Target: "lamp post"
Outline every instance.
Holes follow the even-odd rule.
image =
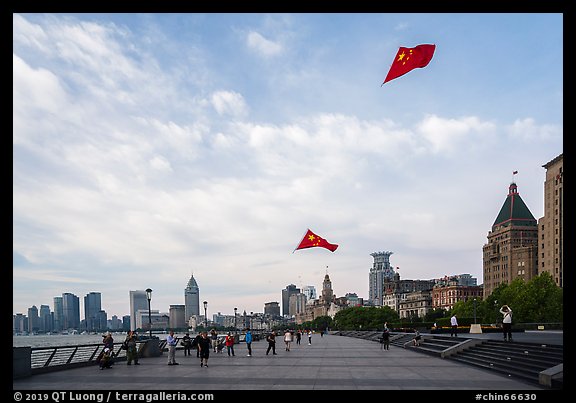
[[[152,331],[151,312],[151,305],[152,289],[148,288],[147,290],[146,288],[146,293],[148,304],[148,309],[149,327],[149,337],[152,338]]]
[[[237,333],[236,314],[237,316],[237,309],[235,306],[234,311],[234,325],[235,333]]]
[[[476,318],[476,303],[477,299],[475,297],[473,301],[474,305],[474,324],[476,324],[477,323]]]
[[[205,312],[205,330],[207,330],[207,326],[208,322],[207,317],[207,307],[208,303],[207,301],[203,301],[203,304]]]

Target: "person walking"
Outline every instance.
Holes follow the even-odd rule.
[[[166,340],[168,347],[168,365],[179,365],[175,360],[175,354],[177,342],[177,337],[174,336],[174,331],[170,330],[169,334],[166,339]]]
[[[197,348],[200,354],[200,366],[203,367],[203,366],[208,367],[208,361],[210,353],[211,345],[211,339],[209,339],[206,331],[202,332],[197,344]]]
[[[381,339],[381,349],[388,350],[389,350],[390,338],[390,333],[388,328],[386,327],[385,327],[382,334]]]
[[[234,349],[234,345],[235,339],[234,335],[233,337],[229,331],[225,339],[225,344],[227,348],[228,357],[229,356],[235,356]]]
[[[457,337],[457,332],[458,324],[456,314],[454,314],[451,318],[451,336]]]
[[[198,348],[198,343],[202,336],[201,337],[202,332],[199,332],[192,340],[191,347],[196,350],[197,358],[200,358],[200,352]]]
[[[215,352],[217,351],[218,339],[218,335],[215,329],[212,329],[210,333],[210,339],[212,344],[213,352]]]
[[[312,331],[313,330],[309,329],[307,334],[308,336],[308,345],[311,345],[312,337]]]
[[[292,340],[292,334],[290,330],[288,329],[287,329],[284,335],[285,349],[286,351],[290,351],[290,347]]]
[[[252,345],[252,334],[249,328],[247,328],[246,331],[245,337],[245,341],[248,351],[248,352],[247,356],[250,357],[252,356],[251,343]]]
[[[300,345],[302,334],[300,330],[297,330],[296,335],[296,344],[299,345]]]
[[[184,349],[184,356],[190,356],[191,354],[192,342],[192,338],[191,338],[189,333],[187,332],[183,338],[182,337],[181,344],[183,345]]]
[[[503,320],[502,325],[504,341],[512,341],[512,334],[511,330],[512,318],[512,312],[511,308],[507,305],[503,305],[500,309],[499,311],[503,316]]]
[[[273,331],[267,336],[266,340],[268,341],[268,347],[266,353],[266,355],[268,355],[271,349],[274,356],[278,354],[275,351],[275,332]]]
[[[131,330],[129,330],[126,338],[124,342],[125,348],[126,346],[127,365],[132,365],[132,361],[134,361],[134,365],[140,365],[138,361],[138,355],[137,348],[136,337],[135,333]]]

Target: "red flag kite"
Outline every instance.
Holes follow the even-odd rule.
[[[315,247],[323,247],[333,252],[338,248],[338,245],[329,243],[328,241],[317,235],[308,229],[304,237],[298,246],[295,250],[310,248]]]
[[[412,48],[400,47],[388,73],[382,85],[387,82],[405,74],[416,68],[422,68],[427,66],[432,59],[436,46],[429,44],[423,44]]]

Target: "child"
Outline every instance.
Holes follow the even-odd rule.
[[[111,366],[112,362],[111,351],[109,348],[105,348],[99,360],[100,371],[101,370],[105,368],[112,368]]]

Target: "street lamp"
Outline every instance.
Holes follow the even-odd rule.
[[[477,299],[475,297],[473,301],[474,305],[474,324],[478,323],[476,321],[476,303]]]
[[[205,312],[205,330],[207,330],[207,326],[208,322],[207,317],[207,306],[208,302],[207,301],[203,301],[203,304]]]
[[[147,290],[146,288],[146,294],[148,303],[148,307],[149,327],[149,335],[151,339],[152,337],[152,331],[151,312],[151,305],[152,289],[148,288]]]
[[[235,333],[237,332],[236,317],[237,313],[237,309],[235,306],[234,310],[235,314],[234,315],[234,323]]]

